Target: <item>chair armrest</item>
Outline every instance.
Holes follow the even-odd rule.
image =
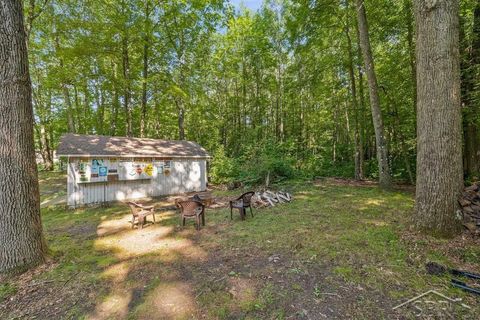
[[[154,208],[153,204],[152,206],[147,206],[139,204],[137,204],[137,206],[143,209],[148,210],[154,209]]]

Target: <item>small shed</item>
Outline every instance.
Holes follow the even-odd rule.
[[[70,207],[75,207],[89,204],[174,194],[206,190],[207,182],[207,161],[210,157],[204,148],[194,142],[188,141],[181,141],[89,135],[67,134],[62,137],[56,153],[68,159],[67,196],[67,202]]]

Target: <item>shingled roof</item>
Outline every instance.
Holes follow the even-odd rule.
[[[163,140],[143,138],[134,138],[93,135],[65,134],[61,139],[60,143],[57,149],[57,154],[61,156],[76,156],[80,157],[97,156],[128,157],[155,157],[208,158],[209,156],[205,149],[196,143],[191,141],[177,140]]]

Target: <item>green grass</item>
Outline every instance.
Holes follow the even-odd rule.
[[[12,295],[12,294],[16,293],[17,289],[16,288],[14,285],[8,282],[5,283],[1,284],[0,285],[0,303],[7,297]]]
[[[421,236],[408,231],[408,224],[413,206],[412,194],[401,191],[383,191],[374,186],[359,187],[339,185],[328,181],[317,183],[299,183],[280,186],[294,193],[294,201],[289,204],[254,210],[255,217],[240,222],[238,211],[231,222],[229,209],[207,210],[207,228],[197,233],[190,222],[186,228],[179,227],[179,220],[173,211],[156,215],[162,219],[157,225],[140,230],[130,230],[125,218],[129,213],[127,206],[116,204],[106,207],[78,209],[74,211],[58,206],[42,209],[42,218],[51,256],[57,263],[54,268],[35,277],[37,281],[50,281],[61,284],[70,281],[76,290],[88,290],[90,304],[61,305],[66,309],[65,315],[76,318],[111,308],[110,318],[145,318],[154,303],[156,312],[169,314],[171,305],[187,305],[171,318],[199,318],[202,313],[209,319],[226,319],[230,317],[245,319],[283,319],[294,314],[302,314],[303,309],[330,301],[322,292],[340,292],[343,296],[337,310],[362,317],[376,316],[390,318],[386,304],[393,305],[422,292],[435,288],[449,295],[462,297],[478,313],[474,298],[449,287],[449,278],[426,275],[423,268],[426,261],[435,261],[451,266],[478,271],[480,251],[475,243],[462,242],[462,246],[452,246],[450,241]],[[10,281],[0,284],[0,301],[16,294],[17,288]],[[214,191],[215,196],[238,196],[243,190],[230,191]],[[359,295],[348,296],[350,290],[341,288],[363,288]],[[290,306],[305,303],[313,299],[319,300],[297,310]],[[281,261],[276,264],[269,262],[268,257],[278,255]],[[100,233],[110,228],[113,232],[105,234]]]

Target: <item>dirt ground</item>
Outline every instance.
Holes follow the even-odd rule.
[[[241,222],[237,214],[231,222],[229,211],[221,205],[207,210],[207,226],[196,232],[191,221],[185,228],[180,226],[177,213],[169,208],[173,204],[169,198],[151,200],[157,208],[157,224],[149,224],[143,229],[130,229],[128,208],[120,204],[104,207],[68,210],[60,206],[44,208],[42,214],[51,252],[48,263],[24,274],[0,279],[0,319],[471,319],[478,310],[478,298],[450,289],[448,278],[437,278],[427,275],[423,269],[425,261],[433,260],[478,271],[477,250],[479,240],[462,236],[450,241],[422,237],[406,229],[398,215],[411,209],[411,195],[407,192],[380,193],[372,184],[352,185],[349,181],[318,181],[296,190],[294,202],[273,208],[254,210],[255,217]],[[391,308],[431,288],[451,297],[460,297],[463,301],[456,303],[430,295],[411,305],[395,310]],[[221,204],[236,195],[235,191],[215,193]]]

